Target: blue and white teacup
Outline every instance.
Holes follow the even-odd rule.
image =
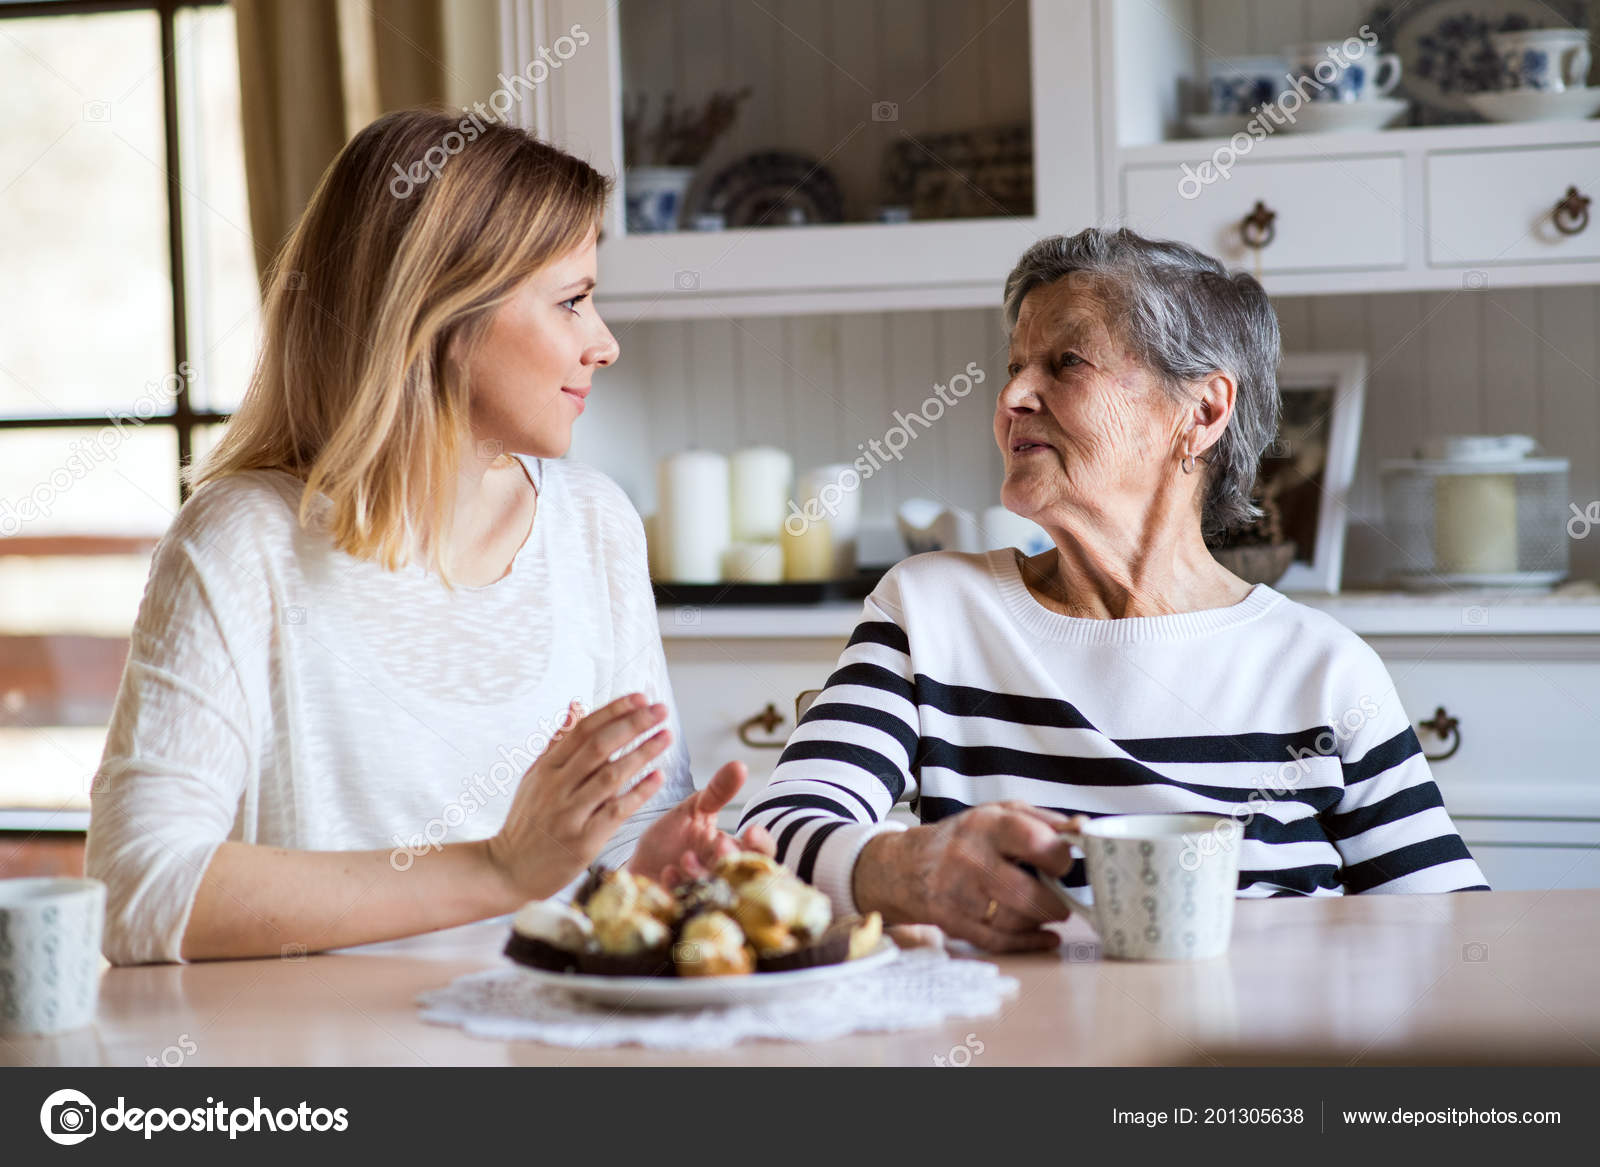
[[[98,997],[106,887],[99,879],[32,877],[0,880],[0,1035],[59,1034],[87,1026],[93,1021]]]
[[[1498,33],[1491,36],[1490,41],[1500,62],[1501,87],[1505,89],[1556,92],[1585,86],[1591,63],[1587,29],[1546,29]]]
[[[1401,59],[1395,53],[1378,53],[1358,37],[1341,42],[1314,41],[1289,46],[1284,50],[1293,77],[1301,81],[1299,88],[1306,99],[1312,102],[1351,102],[1366,101],[1388,96],[1399,83],[1402,73]]]
[[[1242,56],[1209,59],[1206,64],[1209,110],[1213,114],[1249,115],[1255,108],[1272,103],[1285,87],[1286,64],[1282,58],[1271,56]]]

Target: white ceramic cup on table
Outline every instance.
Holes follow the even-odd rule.
[[[80,878],[32,877],[0,880],[0,1034],[58,1034],[81,1028],[93,1022],[98,995],[106,888],[99,880]]]
[[[1200,814],[1107,815],[1090,821],[1081,831],[1064,831],[1061,836],[1083,851],[1094,902],[1043,873],[1039,881],[1093,926],[1107,957],[1136,960],[1199,960],[1221,955],[1229,946],[1238,878],[1241,824],[1233,818]]]

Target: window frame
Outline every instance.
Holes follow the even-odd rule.
[[[161,97],[164,137],[169,273],[171,286],[170,319],[174,368],[183,368],[189,361],[188,313],[189,291],[186,281],[181,144],[179,122],[175,24],[178,10],[223,6],[226,0],[0,0],[0,25],[14,19],[147,11],[156,13],[159,27],[161,62]],[[226,422],[232,412],[195,408],[191,400],[189,380],[179,377],[172,412],[153,415],[142,424],[175,430],[179,460],[173,471],[178,480],[180,505],[190,494],[180,474],[192,457],[194,431],[199,427]],[[23,415],[0,413],[0,434],[26,430],[102,427],[106,422],[105,412],[92,415],[72,413]]]

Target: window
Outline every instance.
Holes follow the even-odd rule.
[[[208,449],[245,390],[258,341],[259,302],[246,205],[233,11],[219,0],[0,2],[0,104],[7,112],[0,151],[0,317],[6,322],[0,350],[0,826],[80,826],[153,546],[182,503],[178,470],[192,455]],[[6,822],[4,813],[24,806],[34,813]]]

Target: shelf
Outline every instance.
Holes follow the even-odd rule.
[[[0,832],[79,832],[88,830],[90,812],[86,810],[59,810],[26,808],[16,809],[0,808]]]
[[[1429,127],[1400,127],[1376,131],[1337,133],[1276,133],[1253,144],[1248,153],[1240,156],[1240,162],[1391,153],[1415,153],[1448,150],[1486,150],[1584,144],[1600,141],[1600,119],[1586,121],[1500,124],[1475,124]],[[1121,166],[1138,166],[1206,159],[1229,143],[1227,138],[1185,138],[1123,148],[1118,152]]]
[[[1511,636],[1600,637],[1600,594],[1511,597],[1501,591],[1490,593],[1461,593],[1411,596],[1384,592],[1353,592],[1339,595],[1295,594],[1289,597],[1328,613],[1362,637],[1458,636],[1483,639]],[[658,608],[662,639],[847,639],[861,614],[860,602],[762,608]]]

